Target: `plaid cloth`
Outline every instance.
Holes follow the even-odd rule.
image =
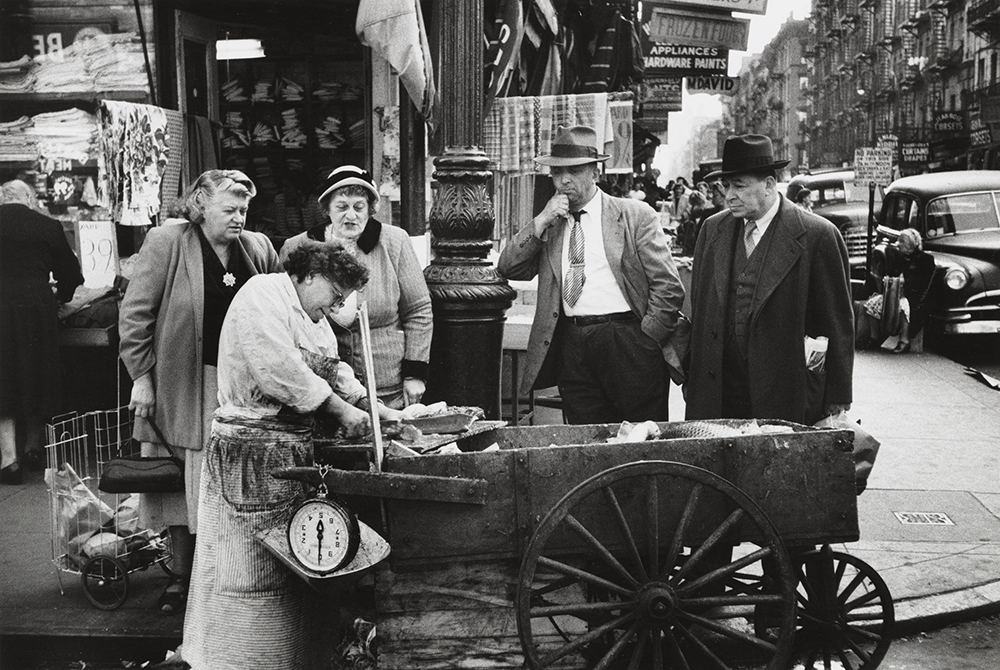
[[[585,125],[594,128],[597,133],[599,146],[604,148],[603,153],[614,153],[610,149],[615,136],[607,93],[569,95],[496,98],[484,125],[484,138],[485,150],[492,163],[492,169],[509,174],[527,174],[541,171],[533,160],[537,156],[550,153],[552,139],[560,126]]]

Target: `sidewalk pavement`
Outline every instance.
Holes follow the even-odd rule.
[[[1000,450],[1000,393],[964,374],[960,365],[931,353],[892,354],[881,352],[858,352],[855,368],[855,401],[851,414],[883,443],[867,489],[859,498],[860,542],[834,547],[855,555],[872,565],[886,582],[896,602],[897,633],[902,634],[1000,610]],[[181,639],[182,617],[161,617],[153,606],[168,577],[157,567],[130,574],[131,592],[122,608],[107,613],[89,605],[76,574],[61,573],[65,596],[60,596],[58,574],[51,563],[49,498],[40,473],[31,473],[24,486],[0,486],[0,636],[58,635]],[[683,401],[677,388],[672,394],[672,417],[683,417]]]

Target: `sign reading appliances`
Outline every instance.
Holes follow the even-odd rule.
[[[658,6],[652,7],[649,23],[649,37],[651,41],[666,44],[676,44],[718,46],[743,51],[747,50],[749,29],[749,19],[741,19],[720,15],[679,10]]]
[[[651,43],[644,62],[647,74],[659,74],[676,76],[688,74],[694,75],[703,74],[725,74],[728,70],[728,51],[724,48],[711,46],[673,45]]]

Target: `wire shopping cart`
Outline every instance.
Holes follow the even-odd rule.
[[[59,415],[46,426],[47,482],[50,500],[52,561],[57,569],[60,591],[63,595],[62,572],[80,574],[85,594],[93,606],[106,610],[115,609],[126,601],[129,591],[129,573],[157,564],[171,576],[169,534],[139,528],[138,494],[109,494],[99,491],[98,484],[104,465],[113,458],[139,455],[140,443],[132,437],[132,415],[125,405],[116,409]]]

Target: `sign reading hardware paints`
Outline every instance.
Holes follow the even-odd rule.
[[[695,7],[762,15],[766,14],[766,10],[767,0],[645,0],[652,4],[681,4]]]
[[[725,15],[702,13],[657,6],[651,8],[648,25],[650,41],[664,44],[674,44],[716,46],[743,51],[747,50],[749,27],[749,19],[733,18]]]
[[[686,45],[672,45],[656,43],[645,43],[644,48],[645,55],[644,60],[646,76],[657,75],[678,77],[676,76],[703,74],[725,74],[728,70],[728,50],[721,47]]]
[[[738,77],[718,76],[688,76],[686,79],[686,87],[688,92],[693,94],[700,93],[710,93],[733,94],[739,90],[740,79]]]

